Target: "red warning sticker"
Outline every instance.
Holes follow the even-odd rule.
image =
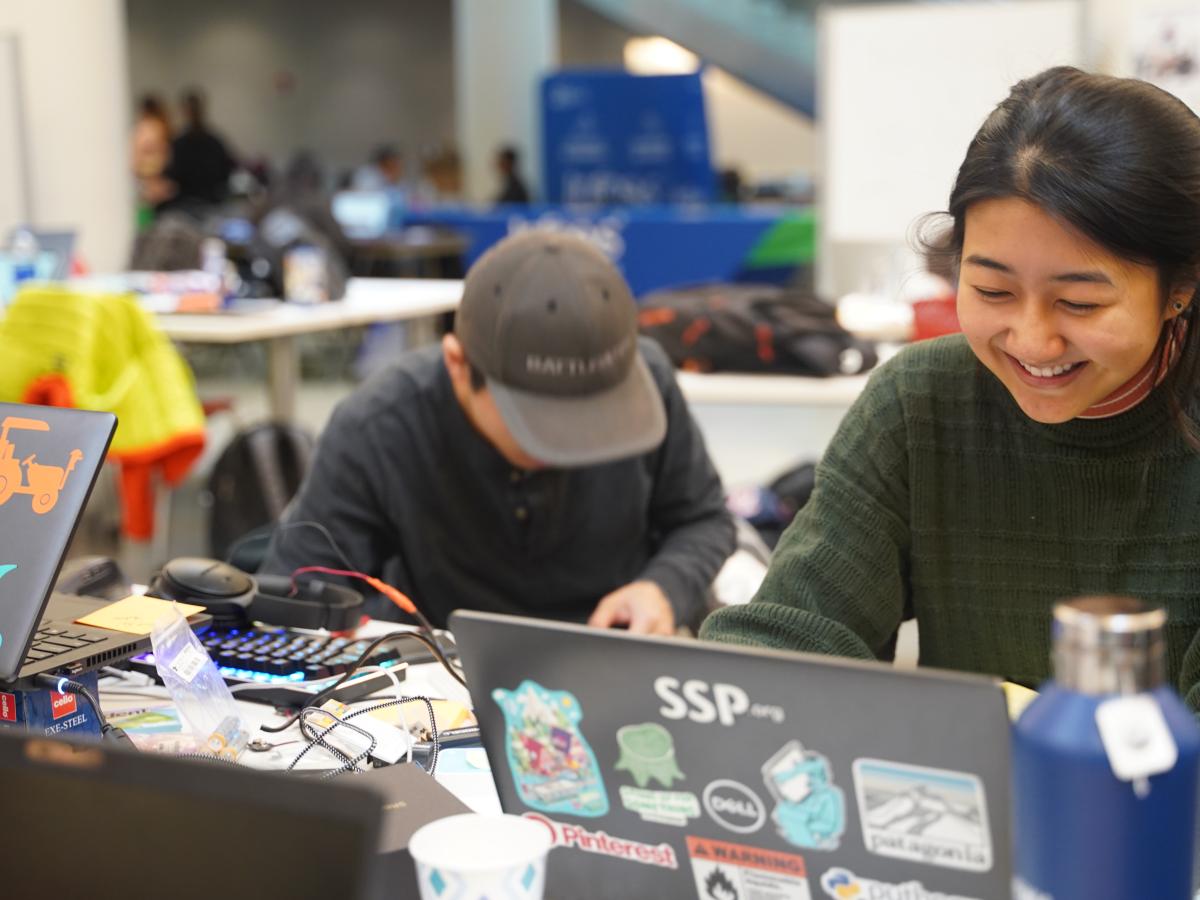
[[[716,840],[687,836],[688,851],[698,894],[702,897],[736,897],[740,900],[771,900],[783,896],[800,900],[810,900],[811,896],[806,878],[805,860],[798,855]]]

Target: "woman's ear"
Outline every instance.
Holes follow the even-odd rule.
[[[1200,285],[1195,276],[1178,281],[1171,291],[1166,308],[1164,312],[1164,320],[1170,320],[1182,314],[1190,308],[1194,301]]]

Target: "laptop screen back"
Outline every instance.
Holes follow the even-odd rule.
[[[157,897],[241,900],[274,897],[326,899],[366,897],[371,882],[381,808],[377,797],[362,789],[213,763],[184,762],[147,754],[105,751],[95,745],[79,746],[37,738],[8,737],[0,733],[0,793],[10,814],[5,826],[5,897]]]
[[[116,419],[111,413],[0,403],[0,681],[15,677],[43,611],[115,429]]]
[[[340,191],[332,199],[332,214],[347,236],[354,238],[367,239],[381,236],[388,228],[392,199],[386,191]]]
[[[450,618],[503,809],[544,823],[556,841],[547,866],[547,895],[589,900],[641,896],[663,898],[919,898],[997,898],[1009,895],[1008,724],[1002,690],[991,679],[943,672],[902,671],[886,665],[678,640],[654,639],[551,622],[459,611]]]

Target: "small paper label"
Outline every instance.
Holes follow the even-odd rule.
[[[170,669],[182,679],[190,684],[201,670],[207,660],[206,655],[189,644],[184,647],[170,664]]]
[[[1095,713],[1098,729],[1114,775],[1122,781],[1135,782],[1172,769],[1178,757],[1177,747],[1156,699],[1145,694],[1113,698],[1100,704]]]

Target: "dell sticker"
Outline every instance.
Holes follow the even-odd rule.
[[[703,790],[702,801],[705,810],[711,819],[726,830],[741,834],[750,834],[762,828],[766,820],[766,810],[762,800],[751,789],[740,783],[729,779],[721,779],[712,782]]]

